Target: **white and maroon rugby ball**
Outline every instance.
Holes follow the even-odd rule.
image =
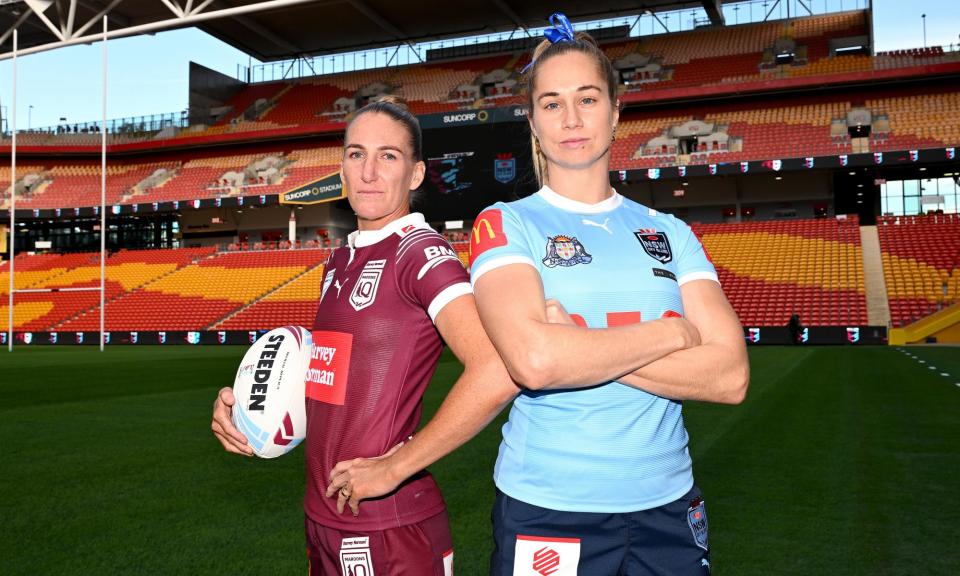
[[[310,330],[297,326],[286,326],[269,331],[259,338],[247,351],[237,372],[233,389],[236,401],[233,411],[233,423],[247,438],[256,455],[263,458],[273,458],[285,454],[293,449],[305,438],[306,430],[305,395],[305,379],[310,360],[312,340]]]

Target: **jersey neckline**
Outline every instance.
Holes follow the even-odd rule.
[[[560,209],[570,212],[586,214],[594,214],[612,211],[620,206],[623,202],[623,198],[616,190],[611,188],[612,192],[612,196],[600,202],[594,204],[590,204],[576,201],[561,195],[545,184],[537,193],[538,196],[548,203]]]
[[[404,228],[411,225],[415,228],[423,228],[427,227],[424,217],[421,213],[413,212],[389,223],[379,230],[371,230],[365,231],[355,230],[348,235],[348,244],[350,248],[358,248],[370,246],[381,241],[395,233],[399,233]]]

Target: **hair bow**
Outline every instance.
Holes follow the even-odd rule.
[[[575,32],[568,18],[561,11],[553,14],[548,18],[553,27],[544,30],[544,36],[555,44],[559,42],[575,42]]]
[[[572,25],[566,15],[560,12],[555,12],[549,18],[552,28],[545,29],[543,33],[546,38],[553,44],[561,42],[575,42],[575,33]],[[520,72],[524,75],[533,65],[535,60],[531,60]]]

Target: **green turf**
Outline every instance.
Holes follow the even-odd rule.
[[[109,348],[103,353],[87,348],[20,348],[11,355],[0,351],[0,433],[4,449],[0,479],[0,574],[213,574],[302,575],[305,571],[301,501],[304,480],[302,450],[274,461],[246,459],[224,453],[209,431],[210,409],[216,389],[230,382],[244,349],[227,347]],[[953,470],[959,469],[960,406],[960,349],[909,347],[926,365],[892,348],[777,348],[751,348],[752,386],[747,402],[736,407],[689,403],[685,407],[696,476],[708,503],[715,575],[848,575],[953,574],[960,562],[953,531],[960,517]],[[493,494],[491,475],[503,416],[474,441],[433,468],[450,507],[458,574],[484,574],[490,549],[489,512]],[[427,415],[433,412],[461,368],[446,354],[426,398]]]

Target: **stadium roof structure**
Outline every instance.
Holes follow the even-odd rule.
[[[738,0],[705,0],[684,3],[673,0],[603,0],[587,3],[570,0],[459,0],[444,4],[431,0],[210,0],[0,0],[0,60],[12,57],[11,37],[14,29],[18,30],[18,54],[22,55],[101,40],[103,19],[107,18],[107,38],[113,38],[195,26],[261,61],[273,61],[440,39],[510,31],[545,25],[547,15],[557,11],[565,12],[573,22],[692,8],[703,8],[713,24],[725,24],[720,4],[732,4]]]

